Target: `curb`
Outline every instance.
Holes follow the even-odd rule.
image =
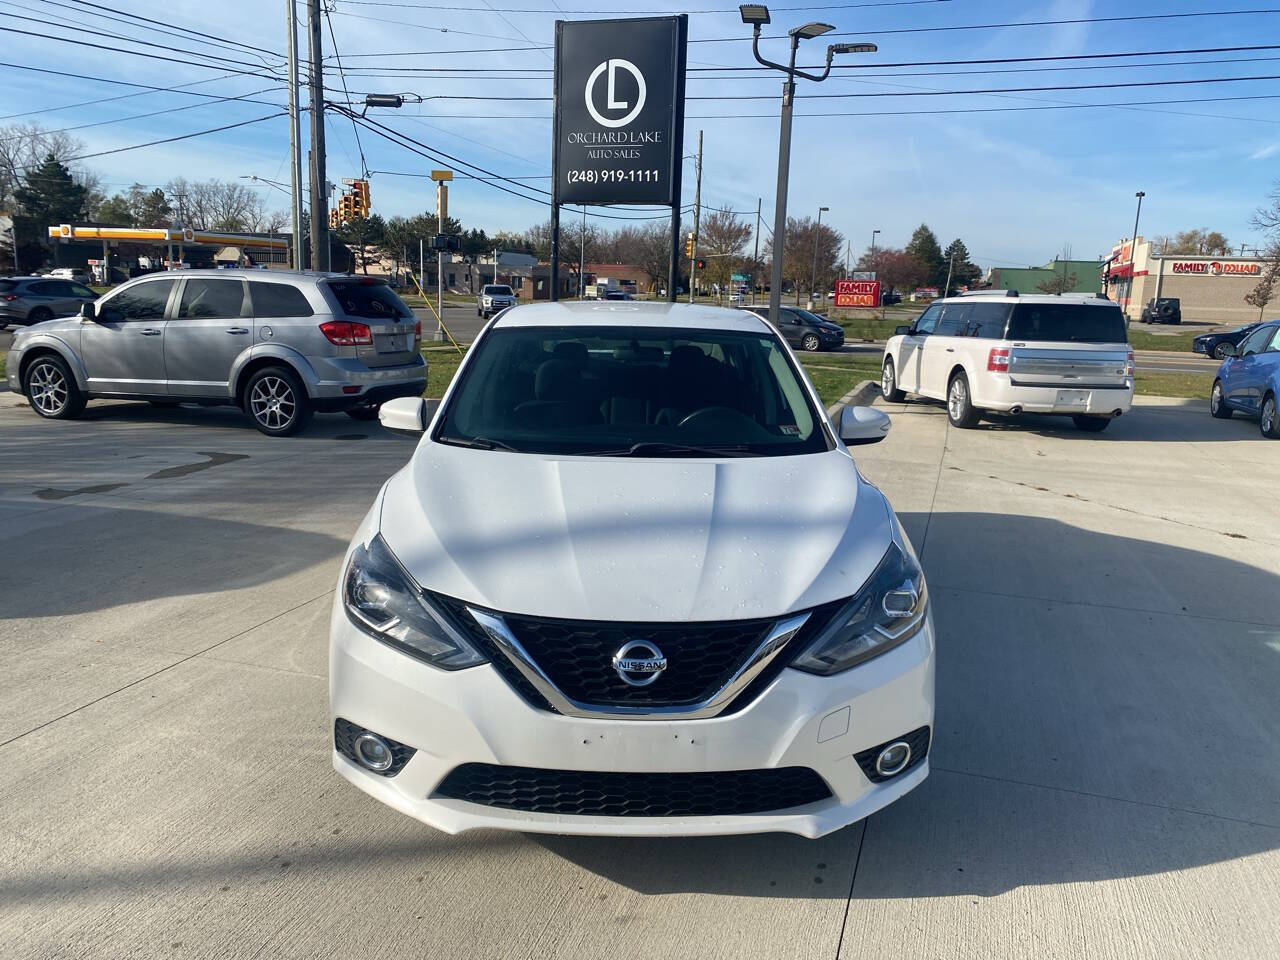
[[[847,404],[858,405],[870,405],[879,394],[879,384],[871,380],[862,380],[853,389],[834,404],[827,408],[827,414],[832,415],[842,406]]]

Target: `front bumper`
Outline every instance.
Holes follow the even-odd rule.
[[[854,754],[934,722],[934,636],[932,620],[909,642],[839,676],[823,678],[787,668],[752,704],[734,714],[702,720],[589,720],[558,715],[529,706],[488,664],[448,673],[405,656],[352,627],[338,600],[331,619],[330,676],[331,720],[342,718],[417,749],[398,775],[388,778],[367,771],[332,750],[333,767],[358,788],[398,810],[449,834],[485,827],[560,834],[635,836],[719,835],[783,831],[816,838],[865,817],[917,787],[928,775],[928,759],[885,783],[871,783],[854,759]],[[433,796],[437,787],[451,771],[465,762],[562,770],[677,773],[803,767],[814,770],[830,787],[830,799],[786,810],[747,815],[679,817],[585,816],[525,812]]]

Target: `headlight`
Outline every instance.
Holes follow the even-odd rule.
[[[821,675],[831,675],[848,669],[898,646],[919,632],[926,620],[928,602],[926,585],[921,568],[894,542],[868,581],[832,621],[831,625],[790,665],[802,670]]]
[[[456,670],[482,663],[486,660],[429,606],[421,590],[399,564],[379,534],[366,546],[359,546],[352,554],[343,577],[343,601],[346,612],[354,624],[369,635],[412,656],[444,669]]]

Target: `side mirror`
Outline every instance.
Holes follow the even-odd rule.
[[[908,335],[911,331],[910,325],[900,325],[895,328],[894,335]]]
[[[879,442],[885,438],[891,427],[890,417],[884,412],[867,406],[846,405],[841,409],[839,421],[839,434],[842,441],[849,446],[870,444]]]
[[[1225,343],[1221,345],[1222,352],[1228,357],[1237,357],[1239,354],[1238,346],[1230,343]]]
[[[378,418],[383,427],[393,433],[416,438],[424,432],[429,420],[427,404],[421,397],[401,397],[384,402],[379,409]]]
[[[96,306],[94,302],[87,302],[81,304],[79,311],[79,317],[83,320],[96,320]]]

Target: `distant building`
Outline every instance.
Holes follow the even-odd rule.
[[[1063,292],[1091,293],[1100,291],[1103,260],[1055,260],[1041,267],[1014,268],[1004,267],[993,267],[988,270],[986,280],[989,287],[1002,290],[1016,290],[1022,293],[1042,293],[1041,284],[1050,284],[1057,278],[1069,279],[1073,274],[1076,281]]]
[[[1134,257],[1133,245],[1127,241],[1117,244],[1105,266],[1104,275],[1111,297],[1117,301],[1131,319],[1139,319],[1143,306],[1152,298],[1179,298],[1183,319],[1222,323],[1247,323],[1259,318],[1259,309],[1244,302],[1244,297],[1254,289],[1266,267],[1266,261],[1254,257],[1166,255],[1154,255],[1152,243],[1138,236]]]

